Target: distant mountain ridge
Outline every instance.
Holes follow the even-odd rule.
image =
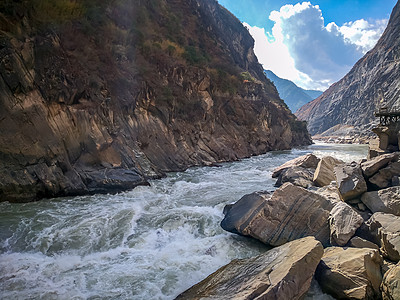
[[[322,94],[322,91],[314,90],[306,90],[297,86],[296,84],[289,80],[285,79],[279,77],[270,70],[265,70],[264,72],[268,79],[270,79],[275,85],[278,91],[280,96],[285,102],[288,106],[291,111],[295,112],[301,107],[307,103],[318,97]]]
[[[375,122],[374,112],[378,107],[381,100],[384,99],[385,105],[394,110],[400,110],[400,2],[398,1],[393,10],[387,27],[383,34],[374,48],[367,53],[359,60],[348,74],[339,81],[331,86],[322,96],[303,106],[296,114],[299,119],[307,121],[309,130],[312,135],[321,133],[338,124],[347,125],[351,125],[362,128],[368,128],[369,125]]]

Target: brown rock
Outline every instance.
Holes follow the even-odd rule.
[[[285,183],[282,187],[276,190],[271,197],[267,194],[260,193],[247,195],[245,196],[232,206],[221,223],[222,228],[226,230],[248,236],[251,236],[267,244],[274,246],[279,246],[289,241],[292,241],[307,236],[314,236],[325,245],[329,244],[329,227],[328,223],[329,213],[333,207],[332,203],[324,197],[289,183]],[[252,201],[250,205],[244,204],[248,201]]]
[[[307,187],[313,186],[313,176],[314,172],[312,169],[308,169],[301,167],[294,166],[284,170],[281,172],[275,185],[276,187],[280,187],[283,183],[289,182],[293,184],[304,188],[309,188]]]
[[[366,299],[374,300],[380,297],[379,287],[381,283],[382,279],[380,268],[382,264],[382,258],[377,250],[364,248],[363,249],[355,248],[349,248],[331,247],[325,249],[325,253],[316,271],[316,277],[323,290],[338,299]]]
[[[367,240],[360,238],[362,237],[355,236],[350,240],[349,245],[350,247],[359,248],[369,248],[379,250],[379,246]]]
[[[400,299],[400,264],[398,264],[385,273],[381,286],[383,300],[396,300]]]
[[[386,154],[375,157],[375,158],[362,163],[361,166],[363,173],[365,177],[370,177],[372,176],[381,169],[387,166],[389,162],[393,162],[398,160],[399,156],[399,153],[388,153],[390,154]]]
[[[400,162],[396,162],[389,164],[387,168],[382,169],[376,174],[370,178],[369,177],[369,182],[371,183],[378,188],[381,189],[389,187],[392,185],[392,178],[400,174]]]
[[[323,254],[323,248],[321,244],[312,237],[307,237],[286,244],[268,251],[256,257],[240,260],[235,260],[218,270],[196,285],[179,295],[176,299],[285,299],[300,299],[307,293],[316,268]]]
[[[334,168],[339,165],[344,163],[344,162],[333,157],[329,156],[325,157],[323,157],[319,162],[315,172],[313,180],[315,184],[322,187],[323,186],[329,185],[331,182],[335,180]]]
[[[319,159],[313,154],[306,154],[308,155],[301,156],[292,160],[291,160],[276,168],[273,171],[272,178],[277,178],[281,173],[284,170],[294,166],[306,168],[316,169],[317,165],[318,165]]]
[[[369,232],[373,239],[377,242],[380,247],[380,250],[383,256],[391,260],[396,262],[400,260],[400,217],[385,213],[377,212],[365,223],[368,228]]]
[[[343,166],[337,166],[334,170],[339,191],[340,195],[341,195],[342,199],[346,201],[357,197],[367,191],[367,186],[362,173],[360,165],[354,162]]]
[[[400,186],[395,186],[397,187],[392,187],[376,191],[364,193],[361,198],[361,200],[373,213],[378,212],[390,213],[395,215],[400,216]]]
[[[335,206],[331,211],[329,216],[330,234],[330,241],[332,245],[337,245],[342,246],[346,245],[349,240],[353,237],[356,231],[361,225],[364,221],[360,214],[359,214],[350,206],[344,202],[338,202]]]

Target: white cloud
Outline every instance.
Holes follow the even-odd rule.
[[[387,20],[367,21],[363,19],[346,23],[341,26],[331,23],[325,26],[321,10],[318,5],[313,6],[309,1],[293,5],[285,5],[278,11],[271,12],[269,19],[275,22],[271,33],[266,32],[263,28],[254,27],[244,24],[255,39],[255,52],[260,62],[265,68],[271,70],[280,77],[290,79],[303,88],[325,89],[331,84],[343,77],[360,57],[374,46],[387,25]]]

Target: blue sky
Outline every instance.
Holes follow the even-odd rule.
[[[341,78],[348,72],[358,59],[373,47],[385,28],[391,12],[398,0],[339,0],[335,1],[323,0],[310,1],[258,0],[218,0],[220,4],[232,12],[249,30],[256,42],[255,47],[255,52],[260,62],[266,69],[270,69],[279,76],[293,81],[300,86],[306,88],[323,90]]]

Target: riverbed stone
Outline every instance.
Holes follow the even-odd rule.
[[[294,166],[313,169],[315,170],[318,164],[319,160],[314,154],[306,154],[308,155],[301,156],[289,161],[288,161],[282,165],[274,169],[272,174],[272,178],[277,178],[281,173],[284,170]]]
[[[400,162],[396,162],[389,164],[387,167],[382,169],[377,173],[369,179],[369,181],[375,188],[382,189],[389,187],[392,185],[392,181],[393,177],[398,176],[400,173]]]
[[[361,200],[373,213],[378,212],[390,213],[395,215],[400,216],[400,186],[395,186],[397,187],[392,187],[384,189],[377,191],[367,192],[362,195]]]
[[[400,217],[395,215],[378,212],[373,214],[369,220],[365,224],[372,239],[380,246],[380,250],[383,256],[393,261],[398,262],[400,259]]]
[[[376,173],[381,169],[385,167],[391,162],[397,161],[399,158],[399,152],[395,152],[397,153],[390,153],[381,155],[362,163],[361,166],[364,176],[368,178],[372,176]]]
[[[316,185],[322,187],[328,185],[333,181],[335,180],[334,168],[339,165],[344,164],[344,162],[340,160],[330,156],[322,157],[318,164],[314,174],[313,180]]]
[[[336,180],[338,186],[339,192],[341,196],[344,201],[350,200],[356,198],[362,194],[367,191],[367,185],[363,176],[361,168],[359,164],[353,161],[352,163],[335,167],[334,169]]]
[[[344,202],[338,202],[335,206],[330,213],[329,219],[330,231],[330,241],[332,245],[336,245],[343,246],[347,244],[349,240],[353,237],[356,231],[361,225],[364,221],[361,215],[357,212],[349,205]]]
[[[337,299],[359,299],[374,300],[380,297],[380,293],[379,289],[382,279],[381,270],[381,266],[383,262],[378,250],[366,248],[352,248],[328,247],[325,251],[320,263],[317,268],[316,277],[323,291],[330,294]]]
[[[287,242],[308,236],[314,236],[325,245],[329,244],[330,235],[328,222],[329,214],[334,205],[329,200],[322,196],[290,183],[286,183],[274,192],[272,196],[261,193],[255,193],[245,196],[232,206],[221,223],[222,228],[228,231],[255,238],[271,246],[279,246]],[[250,200],[251,204],[247,204]]]
[[[313,186],[313,178],[314,170],[301,167],[294,166],[284,170],[281,172],[275,185],[276,187],[280,187],[283,183],[289,182],[293,184],[304,188],[309,188],[307,187]]]
[[[307,293],[316,268],[324,252],[323,248],[320,242],[311,237],[306,237],[286,244],[268,251],[258,256],[249,259],[235,260],[215,272],[202,281],[181,294],[176,299],[257,299],[301,299]]]
[[[381,286],[383,300],[395,300],[400,299],[400,264],[397,264],[397,265],[393,267],[385,273]]]
[[[369,248],[379,250],[379,246],[376,244],[370,241],[369,241],[357,236],[355,236],[349,241],[349,245],[350,247],[359,248]]]

